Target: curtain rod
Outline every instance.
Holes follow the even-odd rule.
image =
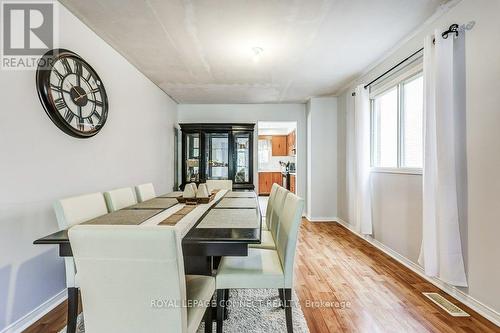
[[[423,47],[413,53],[412,54],[389,69],[367,84],[363,87],[366,89],[379,80],[407,61],[420,52],[424,50],[424,48]],[[452,24],[448,29],[441,34],[444,39],[447,39],[449,34],[454,33],[457,37],[459,33],[459,25],[457,24]],[[355,93],[353,91],[352,96],[355,96]],[[433,40],[434,44],[435,40]]]
[[[413,53],[412,54],[401,61],[373,80],[363,87],[366,89],[374,83],[391,72],[402,64],[409,60],[410,59],[417,54],[424,50],[423,46],[422,48],[421,48]]]

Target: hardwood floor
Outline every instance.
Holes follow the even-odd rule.
[[[22,333],[57,333],[63,329],[66,325],[67,319],[67,300],[66,300],[51,311],[28,328]],[[79,314],[82,310],[81,302],[80,301],[79,308]]]
[[[422,278],[337,223],[311,223],[304,219],[299,237],[295,271],[295,289],[299,297],[302,308],[311,332],[470,332],[500,332],[500,328],[477,314],[473,310],[458,302]],[[472,316],[459,318],[450,316],[422,295],[422,291],[438,292],[452,302],[458,305]],[[320,307],[311,307],[306,304],[318,305]],[[322,301],[329,303],[316,304]],[[343,301],[345,306],[341,307]]]
[[[385,254],[336,223],[311,223],[304,219],[299,236],[295,273],[295,289],[297,293],[311,333],[322,332],[490,332],[500,332],[500,328],[480,316],[471,309],[461,304]],[[31,333],[56,333],[66,325],[66,304],[63,303],[24,332]],[[423,291],[438,292],[470,314],[471,317],[460,318],[450,316],[422,295]]]

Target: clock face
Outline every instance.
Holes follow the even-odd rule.
[[[61,49],[56,49],[48,52],[43,56],[37,71],[37,86],[39,97],[46,112],[55,124],[66,133],[75,137],[86,138],[96,135],[106,122],[108,110],[108,104],[106,92],[103,84],[98,75],[89,64],[76,54],[70,51]]]

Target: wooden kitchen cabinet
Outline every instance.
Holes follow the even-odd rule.
[[[276,184],[282,185],[282,177],[281,172],[259,172],[259,195],[268,195],[271,191],[271,190],[273,183],[278,183]]]
[[[259,172],[259,194],[269,194],[271,190],[272,182],[272,172]]]
[[[272,182],[271,186],[274,183],[276,183],[281,186],[283,185],[283,180],[281,172],[273,172],[272,175]]]
[[[290,192],[295,193],[296,193],[296,176],[292,174],[290,174]]]
[[[272,138],[272,156],[287,156],[288,153],[287,148],[287,136],[283,135],[273,135]]]

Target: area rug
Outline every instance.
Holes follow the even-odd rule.
[[[233,333],[249,332],[262,333],[267,333],[271,332],[276,333],[286,332],[285,310],[280,307],[279,297],[276,289],[232,289],[230,295],[228,309],[228,317],[224,322],[224,332]],[[295,333],[309,333],[308,327],[296,295],[294,290],[292,297],[293,328]],[[78,326],[77,333],[85,333],[83,315],[78,316]],[[198,328],[198,333],[204,333],[204,323]],[[67,328],[65,328],[59,333],[65,333]],[[212,329],[215,333],[215,322]]]

